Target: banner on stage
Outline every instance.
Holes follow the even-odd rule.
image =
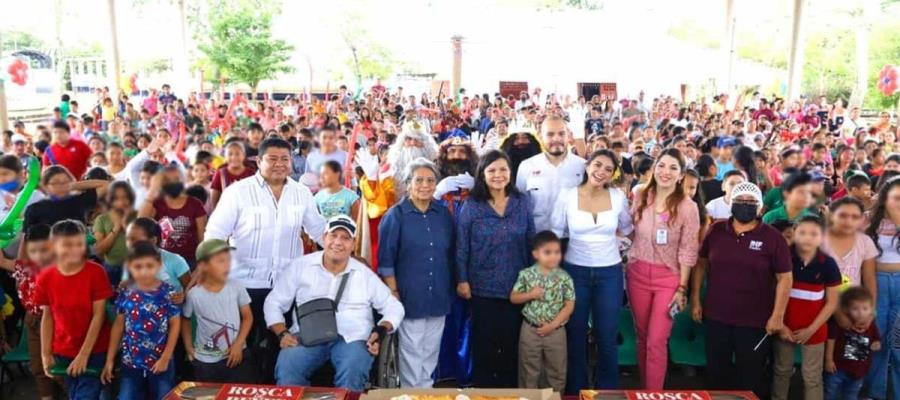
[[[522,92],[528,92],[528,82],[522,81],[499,81],[499,93],[503,98],[507,98],[509,96],[513,96],[517,100]]]

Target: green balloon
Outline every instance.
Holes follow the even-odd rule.
[[[40,180],[41,166],[39,160],[34,157],[30,157],[28,163],[28,180],[24,188],[19,195],[11,210],[0,224],[0,248],[4,248],[8,246],[11,241],[14,240],[21,230],[23,225],[23,218],[20,218]]]

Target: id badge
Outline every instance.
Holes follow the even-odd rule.
[[[656,234],[656,244],[659,245],[667,245],[668,233],[667,229],[657,229]]]

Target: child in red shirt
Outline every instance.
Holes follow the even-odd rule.
[[[51,230],[51,243],[56,259],[56,265],[42,271],[38,277],[34,297],[36,303],[42,307],[43,314],[41,324],[41,350],[44,372],[48,377],[60,370],[55,365],[66,366],[64,378],[68,394],[72,398],[98,399],[103,389],[99,376],[105,362],[110,332],[109,327],[104,321],[106,300],[113,295],[112,287],[102,266],[86,260],[85,255],[87,251],[84,224],[73,220],[63,220],[54,224]]]
[[[800,345],[802,355],[801,368],[806,398],[822,399],[824,394],[822,374],[827,333],[826,323],[831,317],[837,305],[842,278],[835,260],[820,250],[824,237],[824,222],[816,216],[808,216],[803,218],[795,225],[792,238],[793,268],[793,282],[784,318],[785,329],[780,333],[780,338],[775,340],[774,347],[772,398],[779,400],[787,399],[790,381],[793,371],[795,352],[795,347]]]
[[[45,167],[52,165],[60,165],[64,167],[77,179],[81,179],[87,169],[89,164],[89,160],[93,153],[89,146],[82,141],[70,138],[70,127],[64,122],[61,121],[53,124],[53,143],[46,150],[42,159],[42,165]]]
[[[54,260],[49,241],[50,229],[47,225],[35,225],[25,234],[24,245],[27,258],[23,260],[14,260],[5,258],[0,252],[0,268],[9,271],[15,280],[19,298],[26,313],[24,319],[25,334],[27,335],[31,371],[36,380],[39,395],[41,399],[52,399],[54,395],[54,383],[49,377],[45,376],[41,358],[41,341],[40,328],[42,315],[41,308],[35,301],[36,281],[38,274],[52,264]]]

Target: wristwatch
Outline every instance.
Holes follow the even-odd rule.
[[[278,334],[277,336],[279,340],[283,339],[283,337],[290,334],[289,330],[287,329],[285,329],[285,330]]]

